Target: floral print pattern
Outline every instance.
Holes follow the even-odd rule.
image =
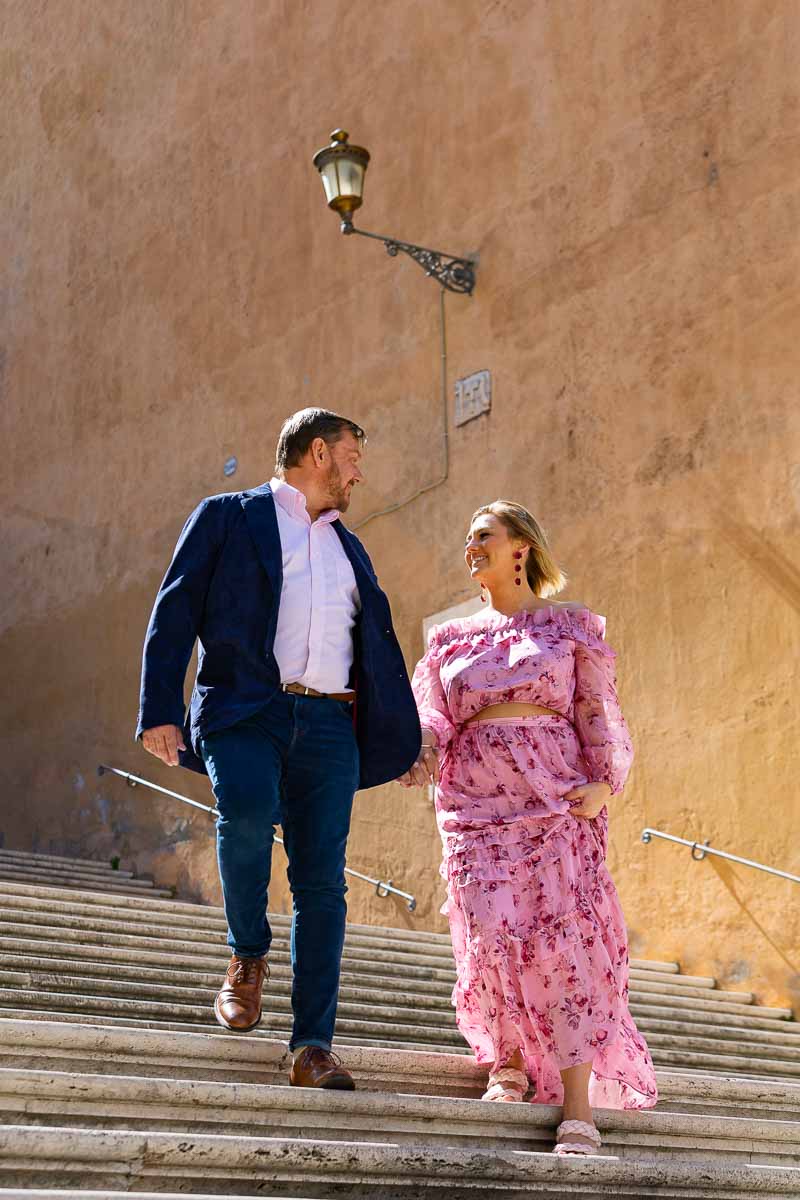
[[[443,754],[435,803],[444,852],[442,868],[457,974],[453,996],[457,1025],[480,1063],[503,1063],[520,1047],[539,1103],[562,1103],[561,1068],[592,1061],[591,1104],[619,1108],[649,1108],[658,1100],[653,1063],[628,1008],[628,953],[626,929],[617,893],[605,864],[608,823],[606,808],[593,821],[574,817],[564,796],[581,783],[604,780],[617,795],[623,788],[634,754],[617,698],[614,653],[604,640],[605,620],[586,609],[556,605],[507,617],[492,612],[434,627],[412,682],[422,723],[435,731]],[[465,726],[466,719],[490,704],[521,702],[549,707],[563,716],[506,717]]]

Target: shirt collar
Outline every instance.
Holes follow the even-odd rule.
[[[306,496],[284,480],[274,477],[270,481],[270,488],[277,504],[291,517],[307,525],[312,524],[307,510]],[[322,512],[315,523],[320,524],[328,524],[338,519],[340,515],[339,510],[331,509]]]

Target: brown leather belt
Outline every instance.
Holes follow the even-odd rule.
[[[355,693],[351,692],[343,693],[324,693],[297,683],[285,683],[280,686],[282,691],[297,695],[308,696],[312,698],[326,698],[341,702],[352,703],[355,699]]]

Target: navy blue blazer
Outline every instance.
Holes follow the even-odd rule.
[[[233,725],[266,705],[280,687],[280,673],[273,650],[282,584],[282,551],[273,495],[268,484],[250,490],[205,498],[187,520],[156,599],[145,639],[137,739],[145,729],[168,723],[183,727],[187,750],[179,754],[182,766],[206,773],[197,738]],[[407,770],[419,753],[422,733],[404,659],[394,632],[388,599],[380,588],[369,557],[361,542],[338,520],[333,524],[354,571],[362,607],[354,628],[354,660],[350,684],[356,689],[355,726],[360,755],[360,788],[371,787],[393,780]],[[187,714],[184,710],[183,683],[196,639],[199,643],[197,674]]]

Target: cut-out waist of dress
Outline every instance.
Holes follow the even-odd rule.
[[[505,708],[507,704],[486,705],[458,724],[459,732],[483,724],[491,725],[498,724],[506,725],[523,724],[545,720],[554,720],[571,724],[568,716],[548,707],[520,702],[510,702],[510,704],[518,703],[520,707],[538,710],[518,713],[493,713],[488,710]]]

